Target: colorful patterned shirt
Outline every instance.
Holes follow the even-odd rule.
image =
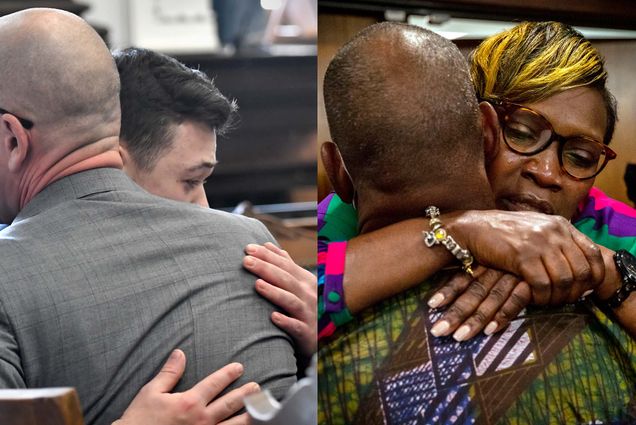
[[[329,291],[325,291],[325,280],[342,285],[346,248],[346,241],[357,235],[357,215],[355,209],[349,204],[343,202],[335,193],[331,193],[318,205],[318,269],[319,313],[319,340],[332,335],[337,326],[346,322],[346,318],[351,317],[346,308],[345,301],[340,297],[338,305],[328,300]],[[615,251],[623,248],[636,256],[636,209],[607,196],[600,190],[593,187],[585,200],[579,207],[573,221],[574,226],[593,241]],[[331,264],[329,274],[325,273],[325,264]],[[331,306],[331,310],[325,311],[325,306]]]
[[[451,337],[435,338],[430,333],[431,326],[441,313],[428,307],[423,300],[439,275],[430,281],[366,310],[351,323],[343,324],[331,319],[336,313],[322,311],[321,324],[327,323],[328,328],[320,328],[322,338],[319,356],[319,423],[340,424],[408,423],[561,424],[636,424],[636,344],[625,331],[589,301],[556,309],[531,309],[502,332],[491,336],[480,335],[465,343],[455,342]],[[636,254],[636,213],[633,209],[606,196],[598,189],[592,189],[587,200],[580,208],[574,223],[577,228],[595,241],[615,250],[626,249]],[[346,244],[341,242],[331,247],[330,241],[348,239],[355,235],[355,211],[335,196],[325,200],[319,208],[319,242],[323,260],[322,297],[326,299],[324,287],[325,274],[332,272],[342,280]],[[331,269],[328,263],[332,260],[340,265]],[[331,334],[332,338],[326,343],[324,337]]]
[[[579,208],[573,222],[575,227],[595,242],[615,251],[622,249],[627,250],[636,256],[636,209],[609,197],[600,190],[592,187],[586,200]]]
[[[354,209],[348,204],[343,203],[338,196],[332,193],[319,203],[317,212],[318,224],[318,252],[317,263],[318,285],[318,339],[320,340],[333,334],[337,326],[341,325],[351,320],[351,316],[345,306],[341,291],[344,271],[344,266],[347,240],[357,236],[357,216]]]

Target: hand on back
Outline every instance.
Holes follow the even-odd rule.
[[[576,301],[600,285],[605,277],[605,263],[599,247],[575,229],[570,222],[561,217],[530,212],[482,211],[468,211],[451,217],[453,229],[460,229],[458,237],[468,248],[479,263],[487,265],[476,267],[473,279],[466,272],[458,272],[436,290],[429,300],[429,306],[436,308],[446,308],[445,312],[432,329],[432,333],[437,336],[451,335],[459,341],[470,339],[482,331],[489,334],[505,329],[529,304],[558,306]]]
[[[262,245],[249,244],[245,250],[247,254],[242,264],[250,271],[259,277],[256,281],[256,289],[259,294],[288,313],[272,312],[271,320],[279,327],[289,334],[295,340],[303,354],[309,357],[317,350],[317,279],[315,275],[294,263],[288,253],[275,245],[269,242]]]
[[[185,354],[179,350],[174,350],[159,373],[141,389],[124,413],[121,419],[115,421],[112,425],[209,425],[213,424],[226,425],[249,425],[250,421],[247,413],[231,417],[244,407],[243,401],[244,397],[259,390],[259,386],[255,383],[249,383],[218,397],[228,386],[242,375],[243,371],[242,364],[234,363],[227,365],[203,379],[189,390],[181,393],[170,393],[184,373],[186,361]]]

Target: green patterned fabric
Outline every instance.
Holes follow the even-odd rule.
[[[539,424],[636,424],[636,343],[626,332],[589,301],[550,310],[532,309],[512,323],[506,331],[489,337],[481,335],[466,343],[457,343],[451,338],[434,338],[429,329],[441,314],[425,304],[426,294],[445,276],[439,275],[432,280],[365,311],[357,318],[336,330],[329,340],[320,344],[318,369],[319,387],[319,424]],[[576,227],[596,242],[615,250],[624,248],[636,254],[634,215],[630,208],[609,200],[595,188],[575,222]],[[355,210],[334,196],[326,210],[325,226],[333,219],[350,236],[356,225]],[[321,241],[348,239],[330,231]]]
[[[533,310],[513,322],[508,330],[490,337],[481,335],[466,343],[457,343],[451,337],[435,338],[428,332],[441,313],[429,309],[425,302],[427,291],[436,284],[432,281],[366,311],[358,318],[336,331],[334,338],[319,348],[319,424],[470,424],[623,424],[636,423],[636,345],[626,333],[612,323],[603,313],[587,302],[557,310]]]

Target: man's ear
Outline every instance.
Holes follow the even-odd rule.
[[[120,139],[119,148],[119,153],[122,159],[123,167],[123,169],[125,172],[130,169],[132,161],[132,158],[126,147],[125,143],[122,143]]]
[[[478,105],[482,116],[482,129],[484,141],[484,151],[486,164],[490,163],[494,159],[498,152],[500,145],[499,140],[500,126],[497,114],[491,103],[483,101]]]
[[[24,166],[32,146],[31,145],[32,142],[30,133],[23,127],[17,118],[10,114],[4,114],[0,119],[1,130],[0,135],[3,150],[6,157],[9,171],[13,172],[17,172]]]
[[[345,168],[342,158],[337,146],[332,142],[324,142],[321,147],[321,157],[327,175],[335,191],[342,200],[347,203],[353,203],[354,187],[349,175]]]

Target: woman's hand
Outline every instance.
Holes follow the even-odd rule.
[[[448,232],[463,246],[468,248],[479,263],[491,267],[509,272],[521,277],[531,287],[533,305],[561,305],[568,302],[575,302],[582,294],[594,289],[603,281],[605,270],[602,254],[597,245],[573,227],[571,223],[562,217],[532,212],[494,211],[469,211],[449,214],[448,218],[442,217],[442,221],[448,224]]]
[[[444,336],[452,334],[457,341],[465,341],[475,336],[482,330],[488,335],[503,329],[522,312],[525,307],[530,303],[532,296],[529,285],[514,275],[479,265],[474,272],[474,278],[462,271],[455,274],[438,288],[428,302],[429,306],[433,308],[446,308],[440,319],[436,322],[430,332],[435,336]]]

